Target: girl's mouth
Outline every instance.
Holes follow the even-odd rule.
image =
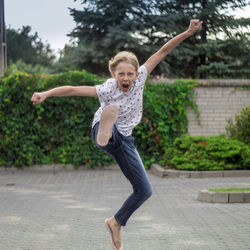
[[[129,84],[122,84],[122,88],[125,90],[128,90],[129,88]]]

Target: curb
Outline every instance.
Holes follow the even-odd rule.
[[[66,165],[58,164],[45,164],[43,165],[34,165],[27,167],[18,168],[13,166],[8,167],[0,166],[0,173],[7,172],[15,173],[23,171],[40,172],[50,172],[54,174],[55,174],[62,171],[71,171],[75,170],[73,165],[71,164],[64,164]]]
[[[177,178],[179,177],[184,178],[208,178],[221,177],[219,178],[226,177],[250,177],[250,170],[233,170],[213,171],[184,171],[169,169],[165,169],[160,166],[157,164],[152,164],[150,171],[155,175],[160,177]]]
[[[205,202],[216,203],[250,203],[250,192],[237,192],[227,193],[211,192],[207,190],[200,190],[198,194],[197,200]]]
[[[86,170],[93,170],[97,169],[106,170],[117,170],[119,166],[115,165],[105,166],[92,168],[85,166],[79,166],[79,168],[73,168],[75,167],[71,164],[45,164],[43,165],[33,165],[29,167],[25,167],[19,168],[13,166],[9,167],[0,166],[0,173],[6,172],[10,172],[14,174],[14,173],[23,171],[34,172],[50,172],[54,174],[58,173],[59,172],[68,172]]]

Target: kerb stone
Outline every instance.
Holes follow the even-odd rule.
[[[179,177],[180,174],[178,173],[181,171],[172,170],[168,169],[170,170],[165,170],[164,175],[164,177],[170,177],[175,178]]]
[[[244,202],[246,203],[250,203],[250,193],[244,193]]]
[[[228,193],[213,193],[212,198],[212,202],[217,203],[228,203],[229,199],[228,197]]]
[[[202,172],[200,171],[193,171],[191,172],[190,173],[190,178],[201,178],[202,176]]]
[[[244,193],[229,193],[229,202],[232,203],[240,203],[244,202]]]
[[[157,176],[161,177],[165,176],[164,175],[165,170],[160,166],[156,164],[152,164],[151,171],[151,172]]]
[[[208,202],[212,202],[212,195],[213,193],[207,190],[200,190],[198,194],[197,200],[202,201]]]
[[[221,171],[203,171],[202,173],[202,177],[205,178],[219,177],[223,177],[223,172]]]
[[[190,171],[179,171],[179,177],[184,178],[190,178],[191,174]]]
[[[229,171],[224,171],[224,177],[243,177],[250,176],[250,171],[240,170],[227,170]]]

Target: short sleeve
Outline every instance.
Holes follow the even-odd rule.
[[[105,103],[109,100],[110,96],[112,96],[114,91],[114,87],[115,83],[114,79],[111,78],[107,80],[102,84],[100,85],[96,85],[96,90],[100,103]]]
[[[146,68],[143,64],[142,66],[140,66],[138,70],[139,74],[138,78],[137,79],[138,84],[139,82],[139,86],[143,86],[145,83],[147,79],[148,75],[148,73]]]

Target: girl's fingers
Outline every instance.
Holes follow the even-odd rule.
[[[32,102],[34,102],[36,95],[36,93],[34,93],[31,99]]]

